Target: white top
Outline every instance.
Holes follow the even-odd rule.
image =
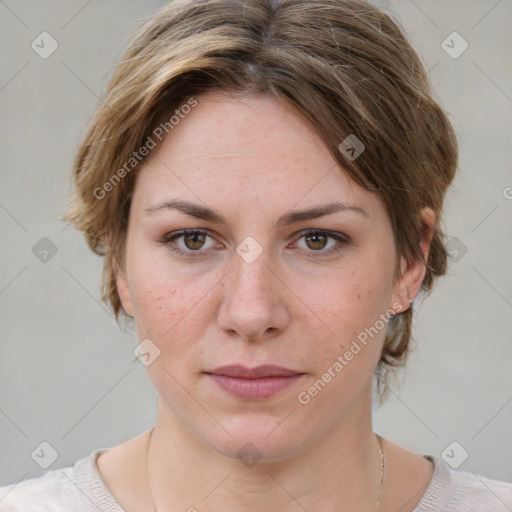
[[[96,464],[96,459],[104,449],[100,449],[77,461],[74,466],[48,471],[43,476],[0,487],[0,512],[124,512],[109,491],[102,480]],[[432,479],[414,512],[512,512],[512,484],[487,478],[470,472],[454,470],[442,459],[428,455],[424,456],[435,464]]]

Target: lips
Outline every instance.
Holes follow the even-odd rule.
[[[285,390],[297,382],[305,374],[289,369],[273,365],[265,365],[254,368],[249,368],[238,365],[219,367],[205,374],[222,390],[239,399],[253,401],[267,400]]]
[[[221,375],[229,377],[252,379],[256,379],[266,377],[288,377],[302,373],[301,372],[273,365],[263,365],[251,369],[240,365],[233,365],[229,366],[220,367],[207,373],[215,375]]]

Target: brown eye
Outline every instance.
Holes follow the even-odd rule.
[[[178,232],[170,233],[163,238],[160,243],[169,247],[171,251],[181,256],[190,257],[200,257],[205,256],[209,249],[213,248],[215,245],[215,241],[211,235],[209,235],[207,231],[199,230],[185,230]],[[204,247],[208,237],[212,240],[209,247]]]
[[[324,234],[316,233],[314,234],[308,235],[304,238],[307,242],[309,248],[316,250],[320,250],[324,248],[326,246],[328,237]]]
[[[186,247],[191,250],[197,250],[201,249],[205,241],[205,237],[206,237],[205,233],[199,232],[190,232],[192,233],[187,233],[183,235],[183,240]]]
[[[350,238],[342,233],[334,233],[327,231],[309,229],[311,230],[304,230],[298,234],[300,240],[304,239],[305,243],[305,250],[310,256],[315,257],[330,256],[341,250],[346,245],[350,244]],[[334,241],[331,244],[330,240]]]

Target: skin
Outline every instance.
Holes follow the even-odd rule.
[[[354,339],[387,311],[406,309],[419,290],[426,270],[420,262],[402,263],[402,278],[392,282],[396,257],[391,224],[381,197],[355,184],[334,160],[318,136],[292,112],[270,96],[232,97],[215,91],[198,97],[198,103],[149,157],[138,176],[131,205],[125,257],[119,264],[117,284],[124,308],[135,320],[139,340],[150,339],[161,353],[146,369],[158,395],[157,418],[150,448],[150,480],[158,511],[255,511],[270,510],[375,511],[380,479],[380,455],[371,420],[371,378],[379,359],[386,330],[382,328],[307,405],[298,402],[298,393],[308,390],[349,347]],[[101,477],[125,511],[153,510],[146,469],[147,432],[102,454],[97,461]],[[266,401],[250,401],[232,397],[202,372],[229,364],[257,365],[275,364],[305,373],[296,384]],[[413,510],[433,474],[431,462],[384,439],[386,474],[381,510]],[[338,200],[364,209],[367,215],[347,210],[285,226],[276,226],[280,215]],[[173,209],[144,210],[171,198],[190,201],[210,208],[226,217],[226,225],[199,219]],[[257,241],[263,252],[249,264],[235,250],[248,235]],[[248,441],[257,447],[261,458],[255,466],[245,467],[236,454]],[[309,239],[299,233],[305,229],[327,230],[350,237],[344,245],[331,238]],[[163,245],[162,238],[183,229],[208,230],[208,236],[198,241],[186,236]],[[171,248],[203,252],[197,259],[177,254]],[[432,228],[435,217],[429,208],[422,215]],[[327,254],[332,247],[341,247],[339,252]],[[428,257],[428,243],[421,248]]]

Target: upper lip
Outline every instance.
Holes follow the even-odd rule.
[[[274,376],[290,376],[302,373],[297,371],[273,365],[264,365],[252,368],[245,367],[240,365],[230,365],[217,368],[213,370],[205,372],[210,374],[227,376],[231,377],[248,378],[260,378]]]

